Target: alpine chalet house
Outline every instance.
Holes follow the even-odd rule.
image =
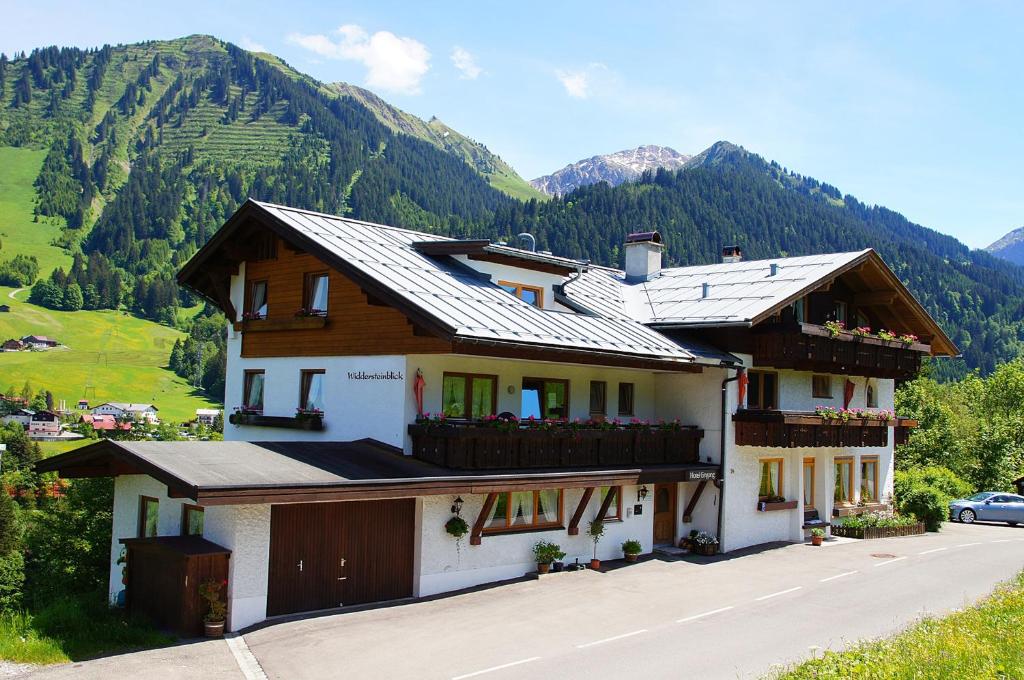
[[[625,272],[482,240],[457,240],[249,200],[179,273],[180,282],[218,305],[229,318],[225,442],[100,442],[39,464],[66,477],[116,476],[110,584],[112,600],[126,586],[129,606],[144,606],[156,572],[180,561],[151,559],[159,551],[183,553],[182,559],[228,554],[229,627],[235,630],[280,614],[437,593],[524,575],[536,569],[531,548],[539,539],[558,543],[570,562],[588,563],[595,548],[586,528],[598,516],[607,521],[597,558],[618,559],[623,540],[638,539],[647,553],[702,530],[718,537],[723,552],[770,541],[802,541],[807,526],[887,503],[892,494],[893,444],[912,424],[892,416],[894,383],[914,376],[923,355],[954,355],[958,350],[873,251],[747,262],[733,250],[722,264],[662,270],[662,242],[657,232],[631,235],[625,245]],[[458,539],[445,530],[454,514],[465,519],[468,534]],[[116,563],[125,548],[128,568]]]

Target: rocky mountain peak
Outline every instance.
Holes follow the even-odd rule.
[[[635,180],[646,170],[661,168],[676,170],[686,165],[691,156],[680,153],[668,147],[655,145],[644,145],[636,148],[624,150],[609,154],[596,156],[570,164],[554,173],[529,181],[532,186],[548,195],[568,193],[579,187],[605,181],[614,186],[627,181]]]

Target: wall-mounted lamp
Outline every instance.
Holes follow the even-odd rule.
[[[641,501],[645,500],[649,492],[645,484],[637,492],[637,501]]]
[[[459,516],[464,502],[461,496],[457,496],[453,503],[451,507],[451,512],[457,516]]]
[[[507,390],[508,394],[514,394],[516,390],[515,386],[511,384],[507,386]]]

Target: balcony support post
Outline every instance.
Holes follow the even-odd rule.
[[[498,492],[490,492],[485,499],[479,515],[472,529],[470,540],[470,545],[480,545],[482,541],[482,531],[487,520],[490,516],[497,498]]]
[[[615,486],[611,486],[607,495],[603,501],[598,513],[597,517],[602,519],[606,517],[611,504],[614,501],[620,487]]]
[[[568,529],[568,535],[579,535],[579,526],[582,516],[594,493],[596,487],[586,487],[579,503],[571,519]]]
[[[693,496],[692,496],[687,504],[683,514],[683,523],[690,523],[692,520],[692,514],[707,484],[707,480],[701,480],[698,485]]]

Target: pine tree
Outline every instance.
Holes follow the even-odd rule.
[[[67,311],[77,311],[82,309],[84,304],[83,292],[79,284],[73,282],[68,285],[64,292],[62,308]]]

